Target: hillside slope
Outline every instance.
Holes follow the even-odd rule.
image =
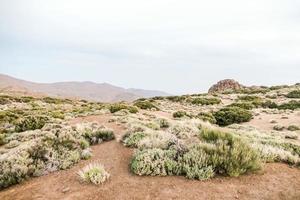
[[[105,83],[83,82],[69,82],[47,83],[36,83],[18,79],[11,77],[6,75],[0,74],[0,90],[2,91],[17,92],[27,94],[40,94],[52,96],[57,97],[86,99],[89,100],[106,102],[125,101],[132,101],[143,97],[164,96],[169,95],[164,92],[151,90],[131,89],[127,89],[119,87]]]

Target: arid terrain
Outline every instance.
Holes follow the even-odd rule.
[[[251,87],[239,86],[228,79],[211,88],[209,93],[179,96],[157,97],[137,100],[133,102],[103,103],[43,97],[32,97],[2,93],[0,97],[0,137],[0,199],[7,200],[32,199],[177,199],[283,199],[296,200],[300,198],[300,85],[265,87]],[[77,172],[87,165],[96,162],[101,163],[110,176],[104,183],[96,185],[81,180]]]

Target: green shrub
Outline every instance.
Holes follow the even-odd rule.
[[[262,106],[263,108],[267,108],[274,109],[278,108],[278,105],[274,102],[269,100],[264,102],[263,101]]]
[[[113,131],[109,129],[105,128],[99,128],[95,129],[86,129],[83,135],[88,140],[90,144],[96,144],[100,143],[104,141],[109,141],[114,139],[115,137]]]
[[[192,104],[203,105],[209,105],[220,104],[221,102],[221,100],[217,98],[193,98],[191,101]]]
[[[135,132],[131,133],[128,133],[123,136],[122,140],[124,145],[128,147],[134,147],[134,148],[138,147],[138,143],[144,138],[146,137],[146,134],[143,132]]]
[[[261,100],[261,98],[257,96],[247,95],[243,96],[239,96],[238,99],[242,101],[252,102],[253,101],[257,101]]]
[[[135,106],[141,109],[147,110],[156,109],[154,110],[159,110],[154,104],[149,101],[137,101],[134,103],[134,107]]]
[[[247,122],[251,120],[252,119],[252,115],[250,111],[237,107],[226,107],[224,108],[223,108],[213,114],[216,120],[218,125],[222,126],[226,126],[234,123],[238,123]]]
[[[215,145],[215,148],[203,148],[206,153],[211,156],[211,163],[216,172],[220,174],[226,174],[230,176],[238,176],[247,172],[254,171],[260,168],[261,164],[258,152],[252,148],[245,142],[241,139],[233,136],[232,134],[224,132],[217,130],[203,128],[201,132],[200,137],[201,139],[214,145]]]
[[[8,97],[6,96],[0,96],[0,105],[5,105],[10,103],[10,101]]]
[[[290,127],[289,125],[287,129],[290,131],[295,131],[300,130],[300,128],[298,126],[294,125],[290,125]]]
[[[97,163],[91,163],[93,164],[89,164],[79,171],[78,174],[80,178],[83,182],[91,183],[97,185],[103,184],[103,183],[109,179],[110,175],[101,164]]]
[[[158,125],[159,123],[160,128],[167,128],[171,125],[170,124],[168,120],[163,118],[159,118],[158,120],[157,118]]]
[[[216,122],[216,120],[212,113],[209,113],[201,112],[197,115],[197,119],[198,118],[204,121],[210,122],[211,124],[215,124]]]
[[[255,108],[255,107],[252,102],[235,102],[237,103],[233,103],[227,106],[228,107],[237,107],[242,108],[247,110],[251,110]]]
[[[181,118],[185,116],[189,116],[188,115],[185,111],[177,111],[173,113],[173,117],[176,118]]]
[[[28,116],[16,122],[15,127],[15,131],[17,132],[21,132],[29,130],[34,130],[43,128],[46,123],[47,123],[48,119],[47,117],[43,116]]]
[[[286,103],[284,103],[278,106],[278,109],[283,110],[295,110],[300,108],[300,101],[297,101],[293,100],[291,101],[290,101]]]
[[[173,150],[166,150],[158,149],[154,148],[156,149],[150,149],[140,150],[136,152],[135,153],[131,162],[130,167],[132,172],[138,175],[143,176],[141,175],[160,176],[175,175],[180,173],[181,172],[180,167],[176,161],[177,152]]]
[[[286,128],[283,126],[279,125],[275,125],[273,128],[273,130],[280,131],[282,131]]]
[[[109,109],[111,113],[113,113],[117,112],[121,110],[127,110],[131,113],[137,113],[138,111],[138,109],[137,108],[133,106],[129,106],[124,104],[118,103],[114,104],[113,104],[109,106]]]
[[[192,179],[206,180],[212,178],[215,174],[213,166],[211,164],[211,157],[203,150],[204,149],[192,147],[194,148],[190,148],[188,152],[184,154],[180,160],[180,163],[182,167],[182,172],[187,178]]]
[[[300,98],[300,90],[294,90],[290,92],[286,95],[286,97],[291,98]]]
[[[168,100],[174,102],[183,102],[187,99],[186,98],[185,96],[169,96],[165,98]]]

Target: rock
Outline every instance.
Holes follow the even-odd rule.
[[[220,81],[216,84],[211,87],[210,88],[208,92],[209,93],[223,92],[228,91],[232,91],[239,90],[245,88],[245,87],[236,81],[232,79],[225,79]]]
[[[67,192],[71,190],[69,189],[71,188],[67,187],[63,189],[62,192],[63,193],[67,193]]]

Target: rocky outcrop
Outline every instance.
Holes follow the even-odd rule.
[[[225,79],[220,81],[216,84],[211,87],[210,88],[208,92],[211,93],[217,93],[215,92],[219,93],[227,91],[232,91],[239,90],[245,88],[245,87],[236,81],[232,79]]]

